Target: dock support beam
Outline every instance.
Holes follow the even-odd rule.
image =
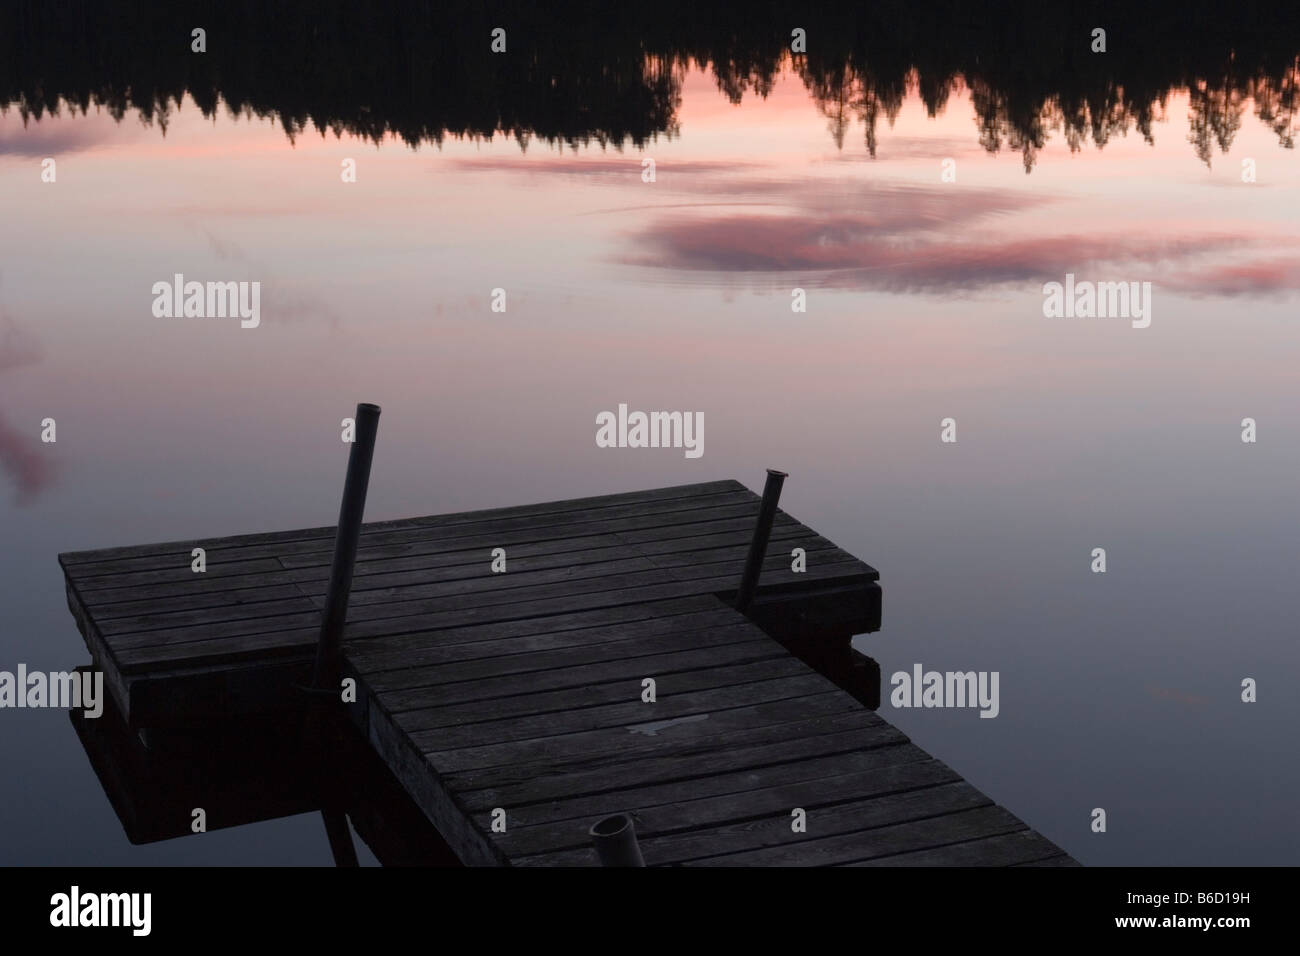
[[[736,599],[736,609],[747,614],[754,596],[765,556],[776,511],[786,473],[772,469],[768,469],[757,522],[746,561]]]
[[[621,813],[603,818],[591,827],[589,832],[593,840],[602,867],[645,867],[636,834],[633,819],[629,814]]]
[[[349,598],[381,409],[378,405],[362,403],[356,409],[354,442],[350,451],[329,583],[326,595],[312,685],[317,690],[336,689],[341,657],[341,639],[346,620]]]

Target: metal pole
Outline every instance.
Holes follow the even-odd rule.
[[[594,824],[589,830],[602,866],[607,867],[644,867],[645,863],[640,850],[632,817],[624,812],[606,817]]]
[[[360,403],[356,408],[354,441],[350,451],[329,584],[326,597],[312,682],[312,687],[322,690],[333,686],[339,672],[342,633],[344,628],[378,425],[381,408],[376,404]]]
[[[736,598],[736,608],[743,613],[747,612],[753,599],[769,540],[772,526],[786,473],[772,469],[768,469],[757,522]]]

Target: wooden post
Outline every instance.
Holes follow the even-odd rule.
[[[329,583],[326,594],[312,684],[317,690],[336,689],[341,655],[341,640],[346,618],[351,585],[381,409],[378,405],[362,403],[356,409],[354,442],[350,451]]]
[[[747,612],[753,599],[769,540],[772,526],[786,473],[772,469],[768,469],[757,522],[736,598],[736,609],[743,613]]]
[[[606,817],[592,826],[589,832],[592,838],[602,866],[609,867],[644,867],[645,863],[641,853],[635,832],[634,822],[629,814],[621,813]]]
[[[380,406],[361,402],[356,408],[354,441],[350,450],[329,582],[327,591],[310,691],[317,702],[309,707],[305,727],[308,745],[315,747],[326,761],[334,748],[328,737],[338,731],[329,714],[320,711],[327,699],[340,700],[341,645],[377,432]],[[337,867],[357,867],[358,860],[347,821],[345,810],[336,796],[327,793],[326,804],[321,810],[327,837]],[[327,787],[322,773],[321,787]]]

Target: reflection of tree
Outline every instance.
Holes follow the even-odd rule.
[[[843,149],[845,137],[853,121],[861,121],[864,126],[864,141],[870,156],[875,157],[878,143],[876,132],[879,119],[882,112],[891,126],[897,118],[909,89],[905,79],[894,83],[873,81],[870,74],[859,73],[846,63],[835,65],[833,74],[818,76],[806,68],[802,73],[802,77],[822,113],[828,117],[828,128],[837,147]]]
[[[0,12],[0,107],[15,106],[25,121],[62,110],[104,109],[119,121],[132,112],[163,130],[186,93],[208,117],[224,106],[231,114],[275,119],[292,140],[310,130],[419,144],[507,135],[525,148],[536,139],[552,145],[644,146],[660,136],[674,137],[685,70],[704,66],[731,102],[769,95],[784,69],[800,78],[827,119],[833,141],[841,148],[855,123],[861,123],[867,152],[876,156],[879,119],[893,123],[906,96],[917,94],[932,117],[943,111],[953,93],[970,90],[979,144],[988,151],[1017,150],[1029,171],[1047,140],[1057,134],[1075,151],[1135,131],[1148,141],[1172,90],[1189,89],[1192,148],[1203,162],[1230,146],[1248,102],[1285,148],[1293,148],[1300,101],[1300,13],[1291,5],[1253,15],[1240,3],[1226,17],[1208,0],[1123,5],[1103,2],[1045,8],[1038,0],[1006,0],[993,16],[953,0],[920,5],[894,0],[818,4],[816,13],[795,0],[593,5],[577,0],[537,4],[499,0],[490,13],[474,0],[380,0],[359,4],[337,0],[226,0],[218,5],[192,0],[115,2],[14,0]],[[1089,52],[1090,29],[1101,21],[1108,26],[1109,52]],[[508,28],[508,54],[491,54],[487,38],[498,24]],[[208,31],[208,53],[190,53],[189,30],[201,22]],[[807,53],[789,54],[791,25],[807,31]]]
[[[1252,82],[1250,94],[1254,102],[1257,117],[1271,128],[1285,148],[1294,148],[1297,112],[1300,107],[1300,65],[1293,65],[1292,69],[1283,75],[1275,86],[1267,77],[1259,77]]]
[[[1242,92],[1226,86],[1215,88],[1204,82],[1192,85],[1189,91],[1189,118],[1190,130],[1188,138],[1193,145],[1198,158],[1210,166],[1214,143],[1223,152],[1227,152],[1240,125],[1244,108]]]

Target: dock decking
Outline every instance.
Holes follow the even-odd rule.
[[[935,760],[842,688],[847,668],[806,663],[847,660],[849,636],[879,628],[878,572],[782,512],[776,517],[755,604],[747,617],[731,607],[760,500],[737,481],[725,481],[528,506],[367,524],[362,533],[343,644],[344,676],[356,679],[357,701],[341,705],[462,861],[480,865],[594,865],[588,827],[609,812],[632,811],[647,864],[721,865],[1073,863],[1064,853]],[[201,725],[220,716],[295,706],[319,633],[335,533],[334,527],[62,554],[71,609],[123,715],[133,727]],[[807,571],[792,571],[791,550],[806,550]],[[206,550],[206,572],[191,570],[193,548]],[[505,549],[505,573],[490,570],[496,548]],[[795,808],[806,811],[806,833],[791,828]],[[645,679],[654,680],[655,702],[642,700]]]

